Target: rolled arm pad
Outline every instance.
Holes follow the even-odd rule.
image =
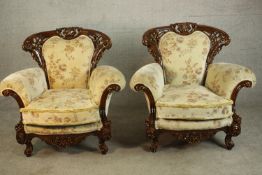
[[[205,86],[218,95],[225,97],[229,99],[231,98],[231,95],[236,86],[240,83],[244,81],[250,81],[251,83],[251,87],[254,87],[256,83],[256,78],[254,73],[249,69],[245,67],[239,65],[227,63],[217,63],[215,64],[210,64],[208,68],[207,78],[206,79]]]
[[[163,71],[161,67],[158,63],[153,63],[146,65],[141,68],[137,71],[135,73],[132,77],[130,83],[130,87],[134,90],[136,91],[135,87],[139,84],[142,84],[148,88],[151,92],[155,100],[162,96],[164,85],[164,80]]]
[[[25,69],[11,74],[1,81],[0,86],[0,94],[5,95],[4,91],[7,90],[11,90],[15,92],[19,95],[25,106],[26,106],[30,103],[33,98],[37,97],[41,94],[47,89],[47,84],[44,72],[41,68],[28,68],[30,69]]]
[[[92,73],[88,83],[89,83],[88,86],[91,92],[94,102],[98,105],[100,104],[101,98],[105,89],[111,85],[117,84],[120,88],[119,90],[122,90],[125,86],[126,82],[124,76],[120,71],[115,68],[111,66],[97,66]]]

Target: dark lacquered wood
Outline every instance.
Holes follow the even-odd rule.
[[[232,93],[231,98],[234,103],[232,107],[233,109],[233,121],[232,125],[228,127],[224,127],[216,129],[202,130],[178,131],[174,131],[161,129],[159,130],[155,128],[156,112],[155,100],[149,88],[142,84],[138,84],[135,86],[135,90],[144,92],[147,96],[149,101],[150,110],[149,115],[146,119],[145,123],[146,129],[146,135],[151,139],[151,143],[150,150],[155,153],[159,144],[158,139],[160,134],[165,133],[169,133],[173,135],[177,140],[183,141],[189,143],[197,143],[203,140],[205,140],[215,135],[219,131],[224,131],[226,134],[225,141],[225,145],[227,149],[231,149],[234,145],[232,138],[234,136],[238,136],[241,131],[241,117],[236,114],[235,106],[238,93],[244,87],[251,87],[252,83],[247,80],[239,83],[234,89]],[[204,77],[202,84],[204,85],[207,73],[208,65],[212,63],[215,56],[219,53],[223,46],[227,46],[230,42],[229,35],[225,32],[221,30],[214,27],[192,23],[187,22],[185,23],[178,23],[167,26],[153,28],[145,32],[143,36],[143,45],[147,46],[149,52],[154,58],[156,62],[160,64],[164,70],[161,53],[159,49],[159,41],[162,36],[166,33],[171,31],[176,33],[180,35],[189,35],[196,31],[200,31],[205,33],[209,38],[211,42],[211,46],[207,58],[206,63],[206,67]]]

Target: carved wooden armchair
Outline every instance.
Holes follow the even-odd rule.
[[[106,49],[110,49],[111,45],[111,41],[109,37],[103,33],[93,30],[74,27],[70,28],[62,28],[52,31],[43,32],[31,35],[23,42],[23,50],[30,52],[33,58],[38,64],[40,68],[31,68],[19,71],[10,75],[3,80],[0,85],[0,90],[4,96],[11,96],[15,98],[18,103],[20,108],[21,120],[16,126],[16,138],[18,143],[26,145],[25,156],[31,156],[33,149],[31,141],[35,136],[49,144],[61,148],[79,143],[88,135],[93,134],[99,138],[99,147],[102,154],[106,154],[108,149],[104,142],[110,139],[111,135],[111,122],[107,118],[108,107],[111,97],[112,91],[119,91],[125,87],[125,80],[123,74],[116,69],[110,66],[97,66],[99,60]]]
[[[149,110],[149,116],[146,120],[146,134],[152,141],[150,148],[152,152],[155,152],[158,146],[158,138],[161,133],[168,132],[175,136],[179,140],[189,143],[196,143],[202,140],[207,139],[214,135],[219,131],[226,132],[225,143],[227,149],[231,149],[234,145],[233,141],[231,140],[232,136],[239,136],[241,129],[241,119],[236,113],[235,107],[237,95],[240,89],[244,87],[254,87],[256,80],[255,75],[247,68],[238,65],[226,63],[212,63],[215,56],[220,51],[222,47],[227,45],[231,42],[228,34],[216,28],[192,23],[177,23],[169,26],[160,27],[151,29],[146,32],[143,37],[143,43],[155,59],[156,63],[148,64],[137,71],[133,76],[130,83],[131,88],[136,91],[141,91],[145,93],[146,98]]]

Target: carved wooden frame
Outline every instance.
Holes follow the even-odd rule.
[[[228,150],[232,149],[234,145],[232,138],[234,136],[238,136],[241,131],[241,118],[236,112],[235,107],[237,96],[240,90],[244,87],[252,87],[252,82],[247,80],[239,83],[234,89],[232,93],[231,98],[234,102],[232,106],[233,110],[233,121],[230,127],[224,127],[216,129],[200,130],[194,130],[176,131],[160,129],[155,129],[156,111],[155,101],[150,89],[143,84],[138,84],[135,86],[135,90],[144,92],[147,96],[149,103],[150,108],[149,115],[145,121],[146,129],[146,134],[151,140],[151,144],[150,149],[152,152],[156,152],[158,145],[158,139],[160,134],[166,132],[172,134],[178,140],[183,141],[189,143],[197,143],[203,140],[205,140],[215,135],[219,131],[224,131],[226,134],[225,141],[225,145]],[[227,46],[230,42],[230,39],[228,34],[221,30],[213,27],[198,24],[194,23],[184,22],[186,23],[178,23],[172,24],[168,26],[159,27],[150,29],[144,33],[143,38],[143,45],[147,46],[149,53],[153,56],[155,60],[164,70],[161,53],[158,46],[160,38],[167,32],[174,32],[180,35],[189,35],[196,31],[200,31],[206,34],[209,38],[211,42],[210,50],[207,57],[206,63],[206,67],[204,77],[202,84],[204,84],[206,78],[208,65],[212,63],[215,57],[219,52],[223,46]]]
[[[35,137],[39,138],[48,144],[54,146],[58,148],[63,148],[67,146],[75,145],[79,143],[83,140],[89,135],[96,135],[99,139],[99,147],[102,154],[107,154],[108,149],[105,142],[111,138],[111,121],[107,119],[105,110],[107,97],[114,91],[120,91],[120,86],[116,84],[111,84],[104,90],[100,102],[99,111],[103,127],[100,129],[102,130],[85,133],[77,134],[51,135],[47,135],[29,134],[25,133],[24,126],[22,120],[22,115],[20,112],[20,119],[19,123],[15,126],[16,134],[16,139],[19,144],[25,144],[26,146],[24,153],[27,157],[31,156],[33,151],[33,146],[31,140]],[[48,31],[34,34],[28,37],[24,42],[22,46],[23,50],[30,52],[33,58],[44,71],[46,79],[48,85],[48,89],[50,88],[46,66],[44,58],[42,54],[42,46],[46,40],[53,36],[58,36],[64,39],[69,40],[73,39],[81,35],[85,35],[92,39],[95,48],[91,63],[90,75],[96,67],[103,53],[106,49],[110,49],[112,45],[111,40],[107,35],[101,32],[89,29],[85,29],[78,27],[70,27],[68,28],[60,28],[52,31]],[[19,108],[23,108],[25,106],[20,96],[15,92],[11,90],[7,89],[2,92],[4,96],[11,96],[18,102]]]

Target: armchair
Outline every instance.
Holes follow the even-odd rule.
[[[236,112],[235,106],[238,93],[243,87],[251,87],[255,86],[256,78],[253,72],[249,69],[238,65],[226,63],[212,63],[214,58],[219,52],[223,46],[227,46],[230,42],[229,36],[223,31],[213,27],[201,25],[194,23],[176,23],[169,26],[159,27],[148,30],[143,37],[143,44],[148,47],[149,52],[154,58],[156,62],[147,65],[138,70],[131,79],[130,84],[131,88],[135,91],[141,91],[145,94],[149,110],[149,115],[146,120],[146,134],[151,140],[150,150],[155,153],[159,145],[158,140],[160,134],[166,132],[170,133],[177,139],[189,143],[197,143],[213,136],[219,131],[223,131],[226,133],[225,142],[226,149],[231,149],[234,145],[231,137],[240,135],[241,127],[241,118]]]
[[[11,96],[15,98],[20,108],[20,121],[16,126],[16,139],[19,144],[25,144],[26,148],[24,152],[26,156],[31,156],[33,151],[32,138],[37,137],[49,144],[61,148],[79,143],[87,136],[92,134],[99,138],[99,147],[102,154],[106,154],[108,150],[105,141],[111,139],[111,123],[107,116],[108,106],[110,102],[111,94],[115,91],[119,91],[125,87],[125,79],[122,73],[118,70],[110,66],[97,66],[103,52],[111,47],[111,41],[109,37],[103,33],[93,30],[76,27],[70,28],[62,28],[51,31],[43,32],[31,35],[23,42],[23,49],[31,54],[33,58],[38,64],[40,68],[31,68],[19,71],[8,76],[0,83],[0,92],[5,96]]]

